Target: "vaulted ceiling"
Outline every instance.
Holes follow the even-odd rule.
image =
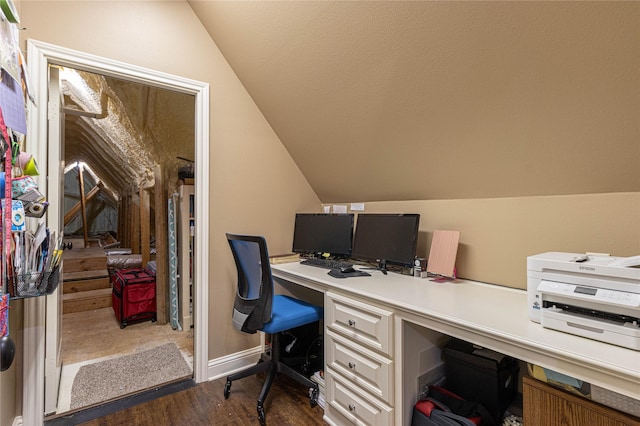
[[[194,11],[321,200],[327,202],[502,197],[640,191],[640,7],[639,2],[472,2],[382,1],[188,1]],[[104,118],[89,118],[66,114],[67,163],[83,159],[118,193],[149,178],[157,162],[174,171],[186,163],[176,157],[193,158],[193,97],[80,72],[92,93],[87,101],[68,84],[64,90],[67,107],[100,112],[106,95],[112,121],[121,129],[111,134],[106,130]]]
[[[500,197],[640,191],[640,2],[501,2],[365,1],[189,1],[190,5],[323,202]]]

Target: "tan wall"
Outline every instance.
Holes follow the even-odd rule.
[[[236,272],[224,236],[224,232],[257,233],[266,235],[271,253],[290,251],[294,212],[319,210],[320,202],[315,194],[186,2],[87,2],[21,1],[18,6],[24,29],[21,33],[22,42],[31,38],[121,61],[211,83],[210,119],[211,177],[208,187],[211,201],[210,243],[209,360],[245,349],[255,343],[255,337],[248,337],[234,331],[229,320]],[[418,212],[422,214],[419,253],[426,255],[431,232],[435,229],[458,229],[462,232],[459,267],[462,277],[523,288],[525,280],[525,259],[527,255],[549,250],[582,251],[608,251],[615,255],[640,254],[640,194],[634,193],[596,195],[489,199],[386,202],[367,203],[367,212],[384,211]],[[0,389],[2,398],[14,390],[3,374]],[[0,419],[4,425],[6,404],[2,402]]]
[[[9,321],[9,334],[14,341],[16,346],[16,352],[15,359],[10,368],[3,372],[0,372],[0,425],[11,425],[13,422],[13,418],[21,412],[22,390],[21,382],[22,370],[19,358],[22,354],[23,302],[17,300],[10,302]]]
[[[266,236],[272,252],[290,250],[294,212],[301,210],[319,209],[319,200],[227,63],[186,2],[79,2],[24,1],[18,4],[23,26],[28,28],[20,33],[23,46],[29,38],[209,83],[211,91],[210,106],[210,182],[205,186],[210,192],[210,243],[209,316],[209,360],[256,345],[257,337],[235,332],[229,322],[235,282],[235,268],[224,236],[225,232],[259,233]],[[2,393],[6,392],[3,378]]]
[[[583,252],[597,252],[620,256],[640,255],[640,193],[612,193],[605,194],[453,200],[375,202],[365,203],[365,213],[399,212],[421,214],[420,234],[417,252],[418,256],[427,257],[434,229],[457,230],[461,232],[457,263],[458,276],[479,281],[519,288],[526,288],[526,256],[549,251]]]

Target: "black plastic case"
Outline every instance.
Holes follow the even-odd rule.
[[[479,402],[494,416],[494,420],[499,423],[507,408],[517,393],[517,385],[519,369],[519,364],[516,359],[485,350],[468,342],[457,339],[451,339],[445,346],[442,351],[445,367],[447,389],[470,401]]]

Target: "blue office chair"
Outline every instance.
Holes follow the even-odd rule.
[[[317,404],[318,392],[318,385],[282,362],[280,358],[280,339],[282,332],[323,319],[323,308],[285,295],[273,295],[273,283],[266,242],[262,236],[253,236],[226,234],[236,265],[238,276],[237,289],[233,312],[233,324],[236,329],[248,333],[260,331],[271,335],[271,355],[263,354],[257,364],[227,377],[224,392],[225,399],[229,397],[232,382],[239,379],[263,372],[267,373],[257,404],[258,418],[261,425],[265,424],[264,402],[274,379],[278,373],[282,373],[311,389],[310,402],[312,407]]]

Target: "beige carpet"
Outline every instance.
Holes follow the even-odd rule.
[[[147,389],[185,377],[191,376],[192,371],[177,347],[174,343],[168,343],[157,347],[137,353],[82,366],[79,370],[72,385],[70,407],[72,409],[83,408],[139,391]]]

